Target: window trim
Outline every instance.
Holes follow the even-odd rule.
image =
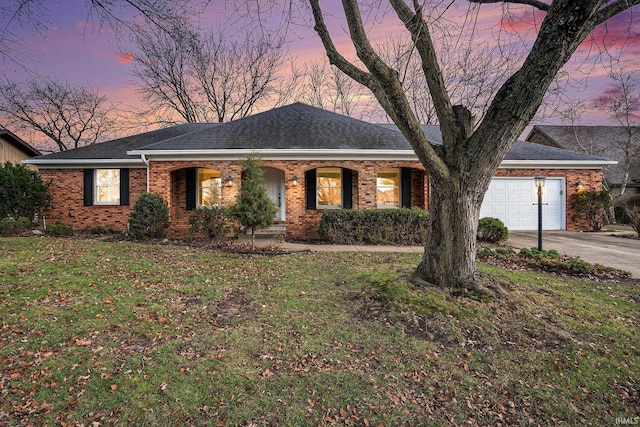
[[[388,168],[378,171],[376,175],[376,205],[378,209],[400,209],[402,206],[402,168],[398,167]],[[383,172],[389,170],[395,170],[397,173],[397,196],[398,194],[397,204],[391,205],[381,205],[377,203],[377,193],[380,187],[378,185],[377,181],[379,178],[379,174]],[[393,186],[384,186],[391,189]]]
[[[344,175],[343,168],[339,167],[319,167],[315,169],[316,184],[315,187],[315,201],[316,209],[322,210],[325,209],[343,209],[344,205]],[[340,174],[340,187],[321,187],[324,188],[340,188],[340,205],[323,205],[319,204],[318,192],[320,188],[319,181],[319,172],[324,169],[337,169]]]
[[[220,170],[211,168],[196,168],[196,182],[195,189],[196,193],[195,198],[196,204],[196,208],[217,208],[222,206],[222,187],[223,189],[222,180],[222,173]],[[203,187],[204,188],[216,188],[211,186],[205,187],[201,185],[200,175],[200,171],[216,171],[220,176],[216,178],[219,180],[219,186],[218,188],[220,196],[220,200],[218,204],[206,205],[201,204],[201,195]]]
[[[121,204],[122,198],[122,170],[119,168],[94,168],[92,189],[93,191],[93,204],[103,206],[117,206]],[[98,180],[98,175],[99,171],[118,171],[118,179],[117,184],[106,186],[100,186]],[[116,187],[118,191],[118,201],[100,201],[98,195],[100,187]]]

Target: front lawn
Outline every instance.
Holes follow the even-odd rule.
[[[508,270],[481,264],[484,275],[496,277],[510,293],[507,298],[490,300],[475,296],[450,297],[432,288],[419,293],[404,280],[419,261],[420,254],[356,253],[310,253],[274,256],[233,254],[202,248],[46,238],[1,238],[0,254],[0,426],[29,425],[95,426],[116,425],[386,425],[615,425],[619,420],[636,421],[640,415],[640,356],[638,337],[640,322],[640,288],[637,283],[578,280],[536,272]]]

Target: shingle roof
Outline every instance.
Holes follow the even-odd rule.
[[[300,103],[295,103],[211,128],[206,128],[197,133],[171,139],[144,147],[145,150],[210,150],[233,149],[328,149],[343,150],[366,149],[385,149],[412,150],[402,135],[397,132],[369,123]]]
[[[505,156],[504,160],[536,160],[543,161],[547,160],[580,161],[589,161],[608,160],[604,158],[559,148],[523,141],[516,141],[509,152]],[[443,142],[441,131],[438,125],[421,125],[422,130],[429,141],[433,144],[441,145]],[[390,129],[397,129],[395,125],[389,124],[384,124],[380,126]]]
[[[220,124],[216,123],[186,124],[144,133],[36,158],[44,162],[72,160],[100,160],[104,159],[125,160],[139,159],[139,155],[128,155],[127,152],[165,152],[169,153],[235,150],[299,150],[303,152],[317,150],[334,150],[337,154],[341,152],[357,152],[361,150],[386,150],[412,153],[411,146],[394,124],[379,125],[369,123],[300,103],[295,103],[231,122]],[[605,159],[584,154],[518,140],[504,160],[559,161],[584,161],[597,162]],[[438,125],[422,125],[425,135],[433,144],[443,144],[440,130]]]
[[[201,124],[187,123],[179,125],[138,134],[104,142],[81,147],[74,149],[51,154],[45,156],[41,156],[35,159],[59,160],[68,159],[135,159],[140,157],[127,155],[128,151],[134,150],[159,141],[163,141],[197,132],[205,128],[214,127],[218,125],[217,123],[205,123]]]
[[[549,144],[570,150],[604,157],[613,160],[618,161],[618,165],[610,165],[605,167],[604,171],[607,181],[612,185],[620,185],[624,175],[624,153],[621,149],[614,146],[615,141],[625,141],[628,137],[627,128],[620,126],[571,126],[549,125],[535,125],[526,139]],[[630,177],[631,184],[640,185],[640,127],[630,127],[636,151],[635,162],[631,164]]]

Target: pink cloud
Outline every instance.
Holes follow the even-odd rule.
[[[127,52],[125,53],[120,53],[116,54],[117,59],[118,63],[123,64],[128,64],[134,61],[134,54],[131,52]]]

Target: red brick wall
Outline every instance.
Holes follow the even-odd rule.
[[[146,191],[146,169],[139,168],[130,170],[129,181],[130,206],[105,205],[84,206],[83,191],[83,169],[40,169],[39,174],[45,183],[50,183],[50,193],[52,197],[52,207],[45,212],[46,223],[52,223],[56,221],[60,221],[76,230],[83,230],[97,226],[107,227],[120,232],[126,231],[130,213],[139,196]]]
[[[353,173],[353,209],[376,209],[376,177],[379,170],[397,167],[412,167],[412,205],[426,209],[429,202],[429,179],[422,166],[417,162],[375,161],[263,161],[262,166],[284,170],[286,186],[286,202],[287,238],[317,238],[317,229],[323,210],[306,210],[305,185],[305,171],[321,167],[338,167],[351,169]],[[53,206],[47,213],[47,221],[59,220],[77,230],[98,226],[108,227],[125,232],[131,209],[141,194],[146,191],[146,169],[130,169],[130,206],[83,206],[83,169],[40,169],[40,174],[46,182],[51,181],[51,192],[53,196]],[[222,188],[223,205],[228,206],[236,199],[241,179],[241,166],[235,161],[156,161],[150,163],[150,192],[161,194],[170,206],[170,236],[183,236],[188,234],[188,221],[191,211],[186,211],[186,169],[193,167],[218,169],[223,177],[232,176],[233,186]],[[531,177],[540,174],[550,177],[566,177],[567,200],[575,193],[578,181],[582,182],[585,188],[602,189],[602,175],[599,169],[579,170],[537,169],[499,169],[495,176]],[[573,222],[571,209],[567,205],[566,222],[568,230],[588,230],[586,221]],[[291,183],[294,175],[298,177],[298,186],[294,187]]]

